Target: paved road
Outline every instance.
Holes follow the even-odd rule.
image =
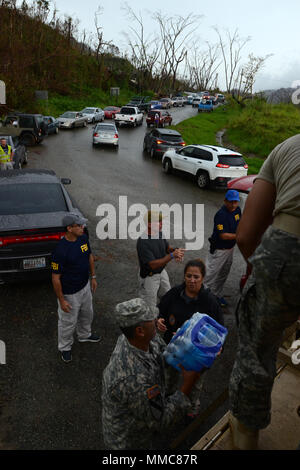
[[[166,175],[162,172],[160,160],[153,160],[142,152],[142,143],[146,129],[145,122],[141,128],[119,128],[120,141],[119,150],[103,148],[93,148],[91,143],[92,127],[61,132],[57,135],[49,136],[42,145],[31,149],[28,167],[53,169],[60,177],[70,177],[73,183],[67,188],[89,220],[89,227],[92,250],[99,258],[96,268],[99,284],[94,300],[95,313],[94,328],[104,338],[100,344],[73,344],[73,363],[64,365],[57,351],[57,327],[56,300],[49,282],[8,286],[1,286],[0,325],[0,337],[7,345],[7,364],[0,367],[0,448],[25,449],[103,449],[101,430],[101,377],[119,333],[113,319],[114,304],[137,296],[137,260],[134,240],[97,240],[96,227],[100,219],[95,213],[99,204],[108,203],[118,209],[119,195],[127,196],[129,205],[140,202],[148,207],[153,203],[205,204],[205,245],[201,251],[186,253],[186,260],[198,257],[205,259],[207,252],[207,239],[211,232],[213,216],[222,203],[225,190],[201,190],[188,178],[176,175]],[[229,305],[226,315],[226,325],[229,329],[227,345],[221,358],[208,373],[203,395],[203,410],[226,388],[236,345],[236,332],[233,312],[238,293],[238,280],[245,267],[240,254],[236,253],[231,276],[226,285],[226,295]],[[188,449],[222,414],[226,408],[226,404],[181,445]],[[181,282],[183,277],[183,265],[169,263],[168,269],[172,285]],[[171,110],[175,123],[196,114],[196,110],[190,107]],[[167,449],[180,428],[159,441],[158,447]]]

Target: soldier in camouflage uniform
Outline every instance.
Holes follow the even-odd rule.
[[[231,377],[229,390],[231,414],[230,421],[235,449],[255,449],[258,444],[258,431],[270,424],[271,395],[276,369],[276,358],[284,329],[292,325],[299,318],[300,306],[300,262],[300,133],[279,145],[273,150],[265,162],[248,197],[243,215],[237,233],[237,243],[245,259],[251,263],[253,271],[243,291],[238,310],[239,330],[239,346]]]
[[[183,371],[183,386],[171,396],[166,396],[166,391],[164,379],[164,367],[162,353],[166,345],[156,332],[155,320],[157,315],[142,299],[138,298],[116,305],[116,319],[124,334],[119,337],[109,363],[103,374],[102,391],[102,421],[104,442],[106,447],[111,450],[132,449],[151,449],[153,436],[157,433],[164,430],[184,416],[191,404],[188,396],[194,384],[199,377],[200,373]]]

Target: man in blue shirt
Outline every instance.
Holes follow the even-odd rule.
[[[75,214],[69,214],[63,218],[63,223],[66,228],[65,236],[60,241],[52,254],[52,281],[55,293],[58,300],[58,348],[61,353],[63,362],[69,362],[72,360],[71,349],[73,342],[73,336],[76,329],[79,342],[96,342],[101,341],[99,337],[91,333],[91,325],[93,318],[92,291],[95,292],[97,285],[94,263],[94,259],[89,244],[88,238],[84,233],[84,224],[88,221]],[[89,280],[89,274],[91,274],[91,287]]]
[[[210,239],[210,251],[206,263],[206,271],[205,285],[210,289],[213,294],[217,296],[222,306],[226,306],[228,304],[222,296],[222,290],[228,276],[232,264],[233,256],[233,250],[236,243],[236,232],[241,216],[241,211],[238,205],[240,201],[238,191],[234,190],[228,190],[225,196],[224,204],[221,209],[217,212],[214,218],[214,226],[213,233]]]

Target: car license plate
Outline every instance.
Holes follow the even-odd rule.
[[[46,267],[46,260],[43,256],[42,258],[26,259],[23,260],[23,269],[33,269],[42,268]]]
[[[104,138],[109,138],[110,136],[110,134],[103,133],[102,135],[101,133],[101,137]]]

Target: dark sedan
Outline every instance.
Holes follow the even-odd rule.
[[[143,145],[143,151],[150,153],[151,158],[153,158],[157,155],[161,155],[168,150],[172,149],[181,148],[186,145],[180,133],[174,130],[166,129],[160,129],[156,128],[145,134]]]
[[[14,169],[20,169],[25,164],[27,164],[28,160],[28,152],[25,146],[26,145],[21,144],[19,141],[18,137],[14,137],[5,135],[0,135],[0,142],[2,138],[3,139],[6,139],[8,146],[9,144],[12,148],[13,160],[13,165]]]
[[[9,170],[0,173],[0,283],[33,279],[50,278],[51,264],[51,254],[55,246],[64,235],[65,229],[62,223],[63,217],[70,212],[82,215],[80,211],[65,189],[63,185],[72,182],[68,179],[59,179],[52,170]]]
[[[57,119],[52,116],[44,116],[43,119],[46,124],[47,128],[47,134],[57,134],[59,130],[59,123]]]

